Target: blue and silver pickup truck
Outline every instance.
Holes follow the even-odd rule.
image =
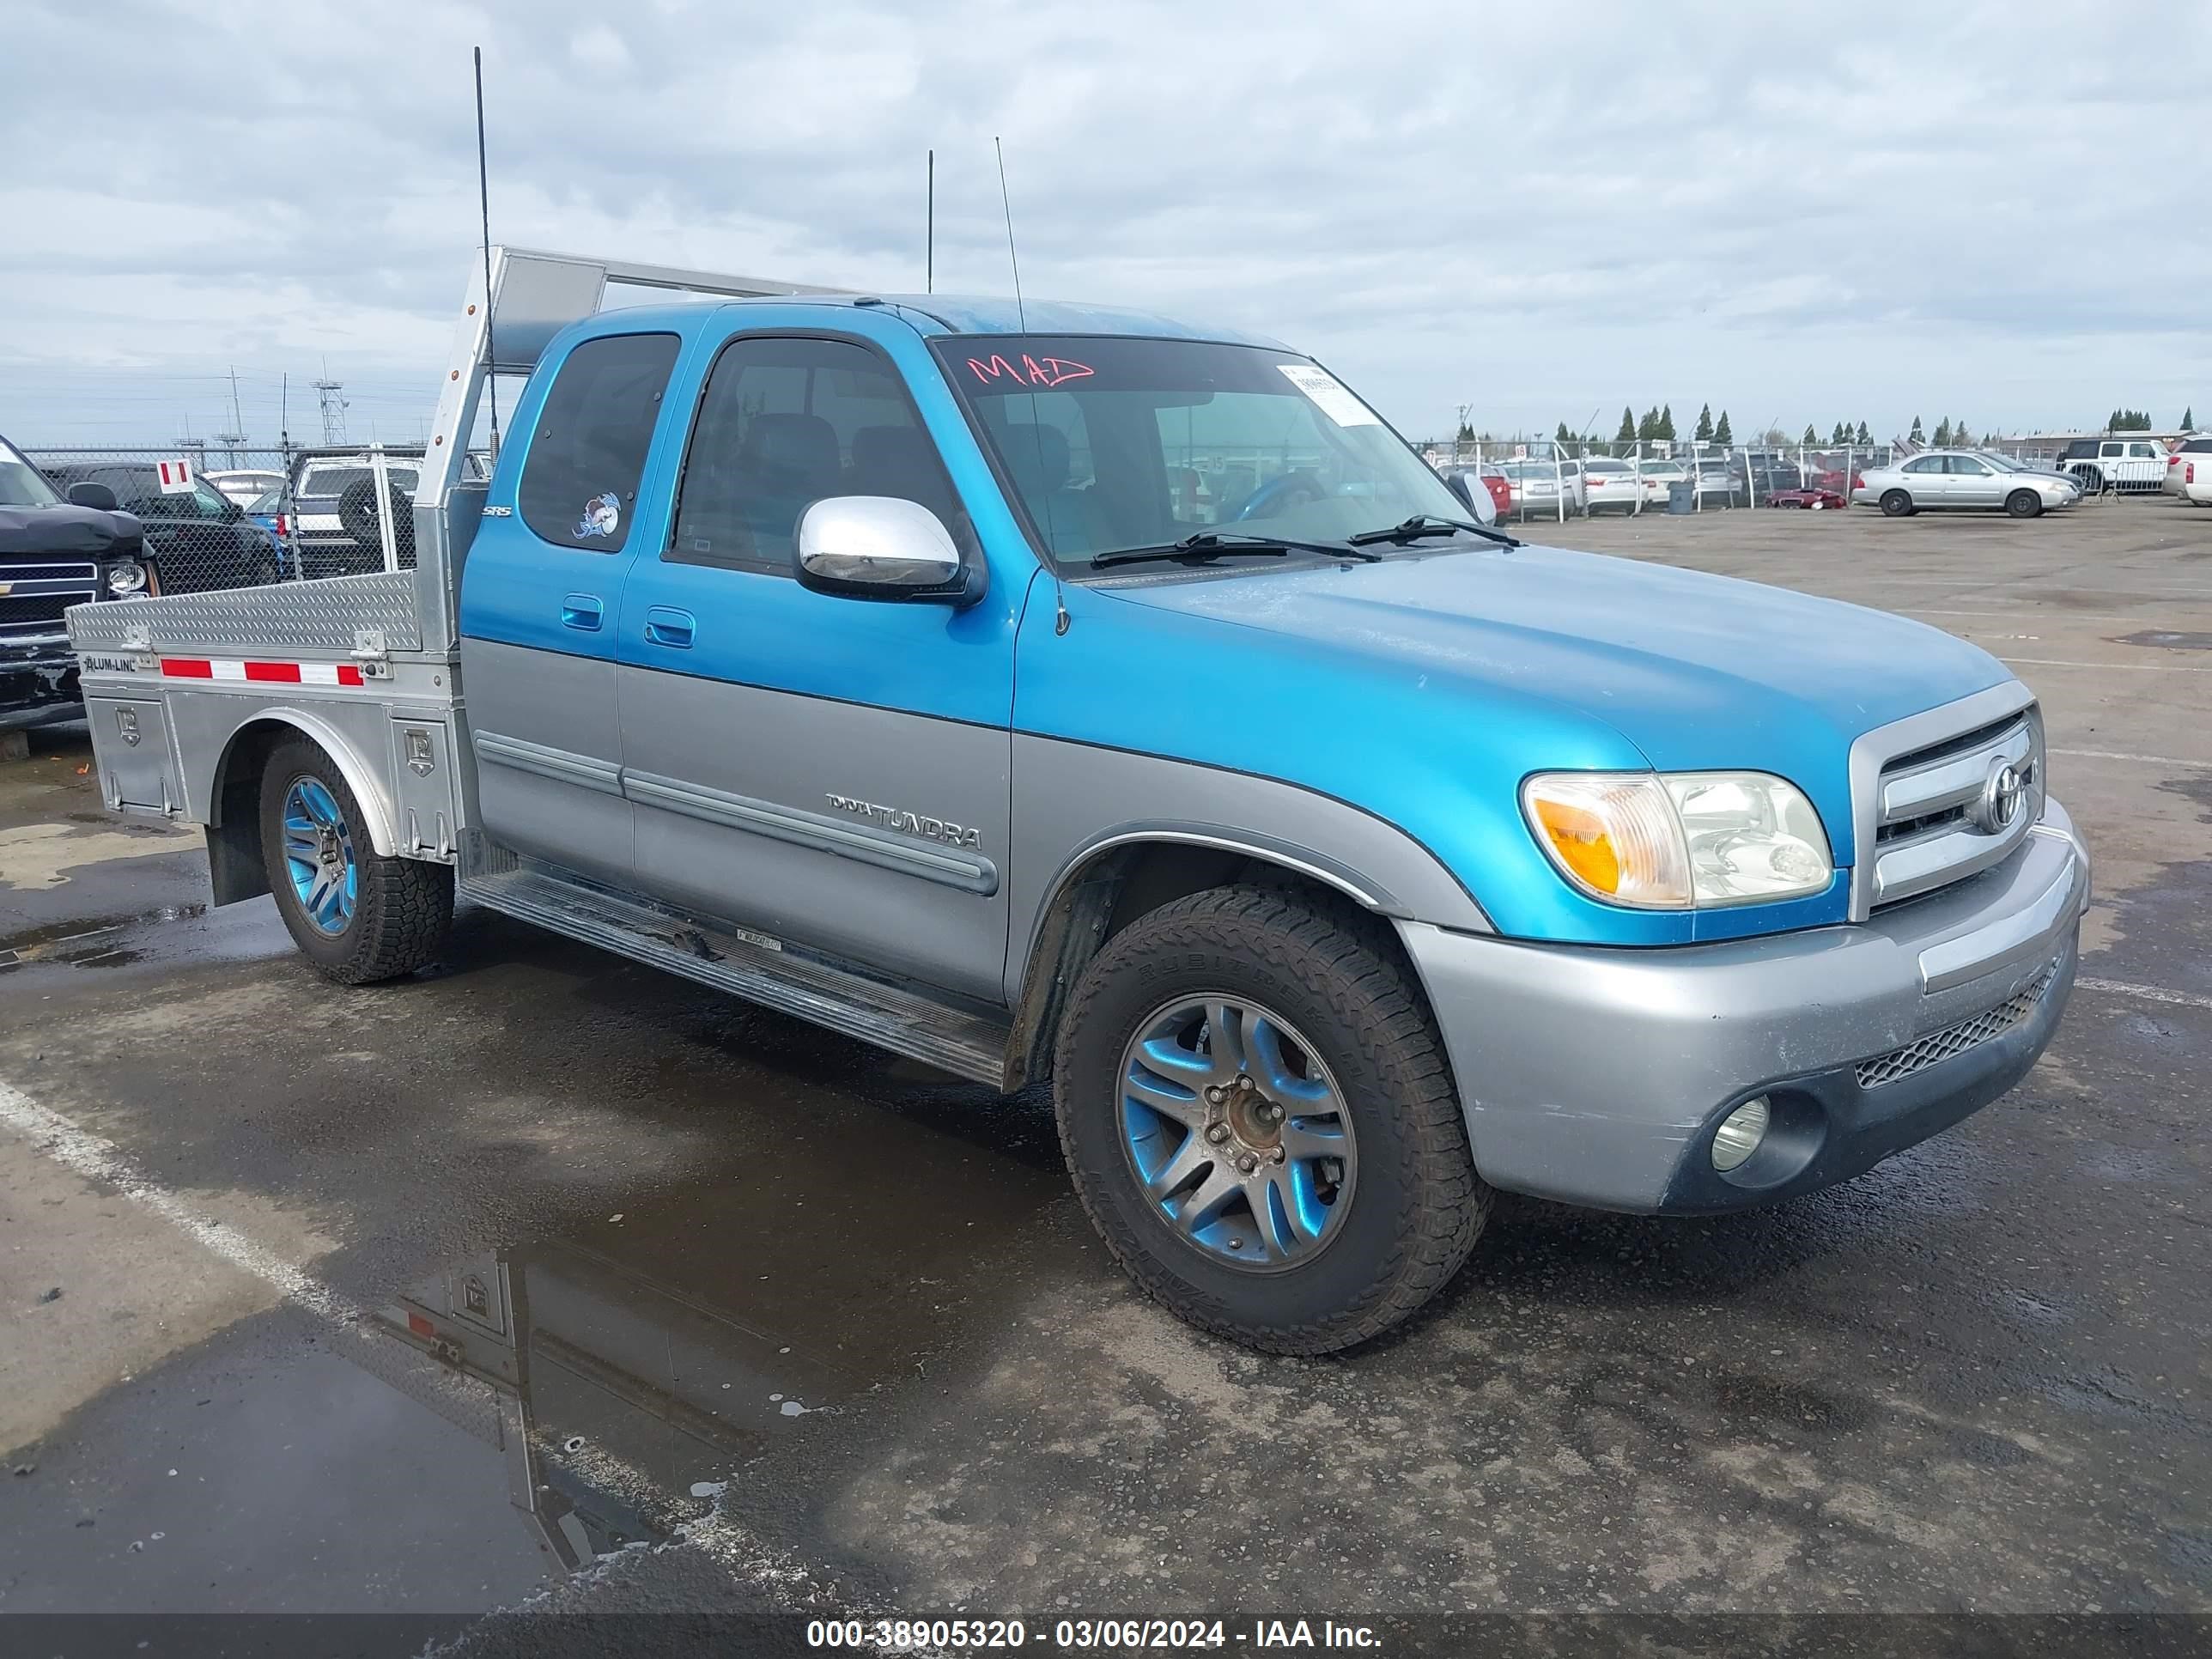
[[[206,824],[217,902],[270,892],[304,953],[348,983],[403,975],[436,957],[458,895],[1009,1091],[1048,1083],[1074,1187],[1110,1249],[1146,1291],[1199,1326],[1269,1350],[1320,1353],[1378,1334],[1422,1306],[1473,1249],[1498,1188],[1629,1212],[1709,1213],[1785,1199],[1851,1176],[1999,1097],[2042,1053],[2069,998],[2090,874],[2083,844],[2047,786],[2035,697],[1979,648],[1899,617],[1733,580],[1520,543],[1479,523],[1370,406],[1316,362],[1268,340],[1079,306],[850,294],[504,249],[465,297],[416,505],[416,568],[72,612],[107,803]],[[529,374],[488,483],[465,462],[488,374]],[[610,309],[623,288],[685,297]]]

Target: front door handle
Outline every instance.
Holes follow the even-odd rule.
[[[604,623],[604,603],[599,597],[583,593],[570,593],[564,597],[562,605],[562,622],[566,627],[584,631],[599,631]]]
[[[696,619],[689,611],[672,607],[653,606],[647,611],[645,634],[649,642],[673,648],[688,648],[692,645]]]

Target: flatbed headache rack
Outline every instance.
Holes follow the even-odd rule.
[[[820,286],[495,245],[471,254],[470,275],[422,465],[415,503],[416,568],[75,608],[68,619],[78,652],[328,654],[380,663],[398,655],[446,659],[456,650],[459,571],[474,535],[486,485],[464,481],[467,448],[485,388],[493,374],[527,376],[559,330],[604,308],[610,286],[712,299],[848,293]]]

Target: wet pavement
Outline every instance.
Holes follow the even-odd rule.
[[[1046,1103],[991,1094],[483,912],[464,911],[443,962],[404,984],[344,991],[306,968],[267,900],[210,912],[199,842],[100,815],[81,729],[39,736],[32,761],[0,773],[0,1341],[1,1581],[0,1611],[382,1613],[388,1650],[525,1650],[514,1609],[732,1613],[797,1637],[810,1613],[1010,1617],[1385,1617],[1395,1650],[1458,1650],[1445,1616],[1499,1610],[2206,1613],[2212,1603],[2212,1412],[2204,1122],[2212,1088],[2212,681],[2185,640],[2212,628],[2212,520],[2143,506],[2028,526],[1742,513],[1721,524],[1574,526],[1569,540],[1778,579],[1923,615],[2007,655],[2046,699],[2056,782],[2100,860],[2082,983],[2053,1051],[2005,1101],[1838,1190],[1745,1217],[1662,1222],[1504,1200],[1468,1270],[1427,1316],[1375,1347],[1323,1362],[1258,1357],[1194,1334],[1143,1301],[1111,1266],[1068,1194]]]

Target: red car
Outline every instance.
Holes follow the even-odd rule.
[[[1766,497],[1764,505],[1775,507],[1792,507],[1813,510],[1842,510],[1848,505],[1845,497],[1836,489],[1815,485],[1774,491]]]

